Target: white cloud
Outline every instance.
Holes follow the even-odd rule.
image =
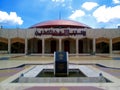
[[[105,5],[103,6],[102,6],[97,9],[93,12],[93,16],[95,17],[98,22],[108,22],[113,19],[120,19],[120,14],[119,9],[120,11],[120,5],[112,7],[106,7]]]
[[[117,24],[117,27],[120,27],[120,24]]]
[[[67,0],[66,2],[66,6],[70,9],[72,10],[73,9],[72,4],[72,0]]]
[[[120,3],[120,0],[113,0],[113,3],[118,4]]]
[[[64,2],[66,0],[51,0],[54,2]]]
[[[52,8],[50,4],[50,8],[52,9],[57,7],[65,10],[71,10],[72,12],[73,9],[72,4],[73,0],[51,0],[51,1],[53,5]],[[48,5],[49,5],[49,4],[48,3]]]
[[[10,12],[10,14],[6,13],[8,12],[0,11],[0,23],[10,24],[15,25],[22,25],[23,23],[23,19],[22,21],[21,17],[17,16],[16,12]]]
[[[84,11],[80,10],[75,10],[77,11],[74,11],[72,15],[69,16],[69,18],[74,20],[85,15]]]
[[[82,8],[85,8],[87,10],[91,10],[96,7],[98,6],[98,4],[94,2],[86,2],[82,4]]]

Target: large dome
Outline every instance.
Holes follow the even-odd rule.
[[[51,27],[56,28],[60,27],[61,28],[65,28],[69,27],[74,28],[92,28],[82,23],[76,21],[70,20],[52,20],[50,21],[41,22],[30,27],[31,28],[50,28]]]

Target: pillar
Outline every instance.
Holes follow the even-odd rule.
[[[62,51],[62,45],[61,41],[62,41],[60,37],[59,42],[59,51]]]
[[[112,54],[112,39],[111,37],[109,44],[109,50],[111,56]]]
[[[11,51],[11,40],[12,39],[8,38],[8,52],[10,55]]]
[[[28,43],[27,34],[27,30],[25,30],[25,48],[24,52],[25,50],[25,55],[28,54]]]
[[[76,55],[78,55],[78,37],[76,40]]]
[[[29,53],[28,52],[28,41],[26,37],[25,39],[25,54]]]
[[[45,51],[45,39],[43,37],[42,42],[42,55],[44,55]]]
[[[96,40],[97,39],[93,38],[93,53],[96,53]]]
[[[90,52],[90,39],[87,39],[87,52]]]

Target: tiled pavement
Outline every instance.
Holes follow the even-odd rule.
[[[56,84],[52,83],[54,84],[50,83],[52,84],[47,84],[47,86],[43,86],[46,84],[36,84],[38,83],[30,84],[15,84],[9,83],[10,79],[13,78],[15,79],[16,78],[18,73],[22,72],[23,70],[27,69],[27,67],[15,68],[14,69],[0,70],[0,90],[120,90],[120,71],[119,69],[115,69],[105,68],[97,66],[92,66],[107,73],[113,76],[114,76],[114,79],[115,77],[117,81],[114,83],[103,84],[99,84],[93,83],[95,84],[87,83],[88,84],[80,83],[72,84],[70,83],[64,84],[60,86],[58,85],[60,84]],[[40,60],[40,57],[38,57],[34,58],[39,60],[30,60],[32,59],[26,61],[23,56],[23,60],[22,61],[20,60],[14,60],[10,61],[4,60],[6,61],[0,61],[0,68],[5,68],[5,67],[7,68],[12,66],[16,66],[26,63],[45,63],[43,62],[47,63],[48,61],[48,63],[52,61],[53,60],[44,61],[43,58]],[[110,67],[120,68],[120,60],[100,60],[100,57],[99,60],[78,60],[78,58],[81,58],[79,57],[78,56],[76,61],[76,59],[74,60],[72,61],[71,59],[71,62],[83,64],[81,63],[91,63],[95,64],[96,63],[104,65]],[[50,59],[52,59],[51,56]],[[44,59],[47,60],[47,58]],[[111,78],[113,79],[112,76]],[[72,58],[74,59],[74,57]],[[86,59],[86,57],[84,58]],[[50,86],[51,85],[53,86]]]
[[[40,86],[42,87],[33,87],[25,89],[26,90],[105,90],[103,89],[91,86],[67,86],[61,87],[63,86],[59,87],[61,86],[55,86],[57,87],[53,86],[44,87]]]

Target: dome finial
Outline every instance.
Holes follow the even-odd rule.
[[[61,20],[61,11],[59,11],[59,20]]]

